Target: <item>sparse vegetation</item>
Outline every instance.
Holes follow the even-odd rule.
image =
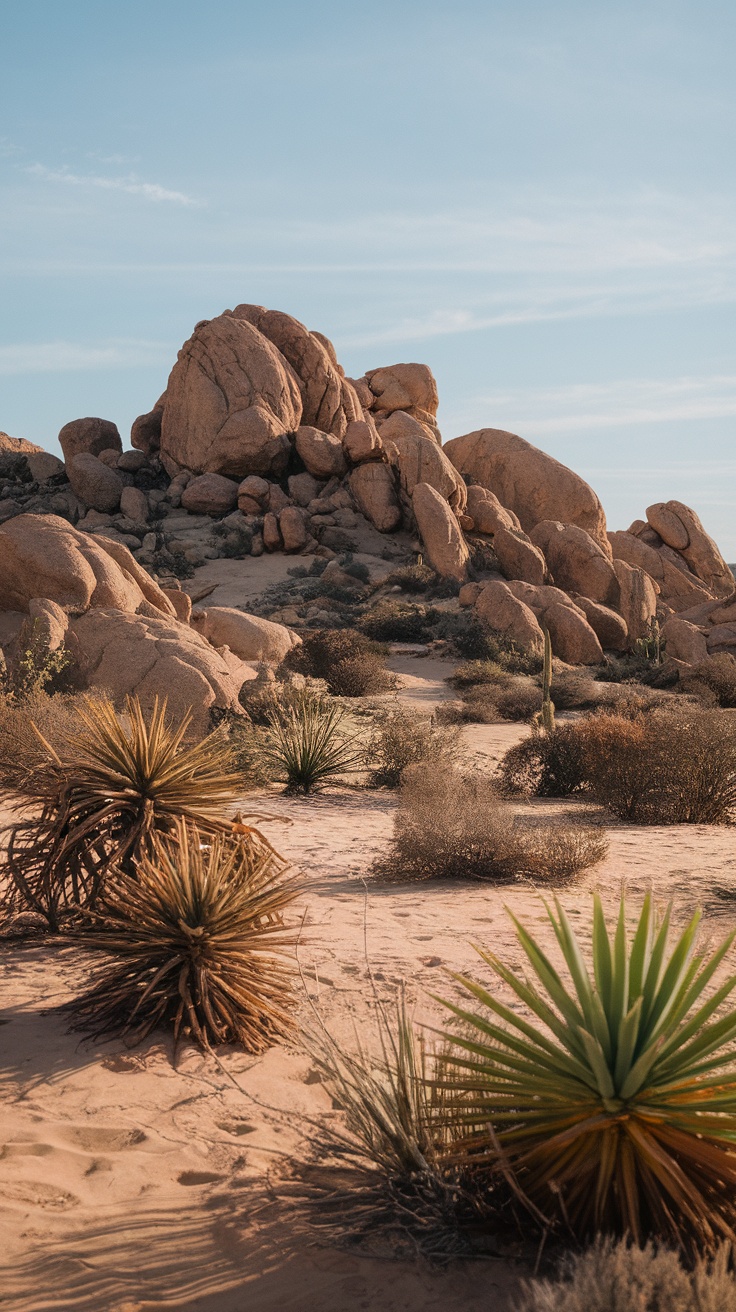
[[[731,1244],[724,1243],[712,1259],[698,1259],[691,1268],[683,1266],[680,1256],[675,1250],[649,1243],[641,1248],[627,1240],[600,1239],[584,1252],[567,1254],[562,1263],[558,1278],[525,1282],[517,1312],[736,1312],[736,1284],[731,1267]]]
[[[81,727],[78,711],[86,705],[86,699],[81,695],[57,693],[36,692],[29,695],[21,702],[0,694],[0,785],[22,792],[33,777],[34,770],[48,760],[48,751],[44,744],[44,739],[57,753],[63,750],[70,738],[79,734]]]
[[[50,648],[38,620],[33,620],[28,628],[25,644],[12,660],[7,661],[0,649],[0,694],[8,700],[20,704],[44,694],[64,690],[69,692],[71,655],[63,643],[53,649]]]
[[[374,787],[398,788],[405,769],[420,762],[434,763],[446,761],[456,747],[458,740],[457,732],[437,725],[427,716],[399,707],[378,716],[366,748],[366,763],[370,770],[370,782]]]
[[[736,708],[736,657],[727,653],[719,653],[709,658],[696,667],[684,678],[680,682],[680,688],[685,693],[696,696],[706,705],[728,708]]]
[[[732,1236],[736,1217],[736,1062],[732,1045],[736,1030],[736,1012],[726,1007],[736,985],[733,973],[717,988],[709,989],[736,936],[733,932],[713,952],[696,945],[697,913],[672,945],[669,939],[671,906],[659,923],[648,896],[630,941],[622,899],[613,932],[607,925],[599,898],[595,898],[590,967],[560,902],[547,912],[566,967],[564,979],[528,930],[516,921],[517,938],[527,963],[527,975],[516,974],[491,952],[480,951],[483,962],[521,1004],[523,1016],[474,979],[455,977],[471,1001],[445,1003],[466,1028],[446,1035],[453,1051],[445,1079],[448,1114],[465,1126],[465,1157],[478,1167],[484,1159],[491,1174],[502,1160],[525,1196],[549,1219],[558,1219],[580,1241],[600,1232],[630,1236],[637,1242],[652,1237],[703,1251]]]
[[[509,749],[503,758],[499,768],[501,786],[505,792],[544,797],[567,797],[580,792],[585,786],[585,768],[582,740],[576,724],[562,724],[558,722],[551,734],[533,733]]]
[[[282,880],[283,863],[267,848],[253,842],[252,836],[204,835],[181,820],[168,835],[157,834],[127,872],[118,867],[109,875],[99,912],[87,915],[84,949],[104,954],[85,993],[64,1008],[73,1017],[73,1027],[100,1037],[121,1035],[130,1043],[140,1042],[162,1025],[172,1029],[175,1047],[186,1037],[203,1049],[222,1043],[240,1043],[248,1052],[258,1052],[293,1032],[292,968],[285,953],[290,941],[284,930],[283,915],[295,895],[294,887]]]
[[[465,879],[504,883],[524,878],[548,884],[565,883],[601,859],[607,849],[607,840],[601,830],[569,822],[533,823],[516,816],[490,781],[479,775],[464,775],[446,765],[425,770],[421,765],[406,772],[395,822],[392,844],[387,856],[376,863],[375,872],[393,880]]]

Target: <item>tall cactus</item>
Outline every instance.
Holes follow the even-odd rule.
[[[545,625],[543,629],[544,639],[543,690],[543,699],[540,717],[540,725],[543,732],[550,734],[555,730],[555,711],[554,704],[551,699],[552,673],[552,645],[549,631]]]

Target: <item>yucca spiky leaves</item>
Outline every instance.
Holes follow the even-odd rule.
[[[262,751],[264,762],[291,790],[312,791],[328,780],[361,769],[364,751],[352,738],[344,736],[345,714],[341,707],[327,698],[305,690],[287,705],[276,707],[269,715],[268,735]]]
[[[180,820],[170,836],[156,835],[130,875],[117,868],[109,877],[99,913],[86,913],[90,925],[82,940],[85,948],[105,954],[86,993],[66,1007],[74,1018],[73,1026],[98,1036],[120,1034],[137,1043],[159,1026],[170,1026],[176,1044],[186,1035],[204,1049],[220,1043],[237,1043],[256,1053],[293,1031],[291,940],[282,918],[296,894],[295,886],[282,880],[282,863],[249,839],[220,834],[207,838]]]
[[[191,716],[185,716],[176,729],[167,721],[166,704],[156,700],[148,717],[135,697],[127,699],[125,716],[119,716],[110,700],[91,700],[79,715],[85,730],[71,739],[61,757],[48,746],[48,761],[36,771],[23,799],[40,807],[40,817],[19,822],[11,831],[7,861],[15,903],[41,913],[56,928],[63,908],[93,906],[112,862],[123,862],[138,851],[152,831],[169,829],[178,817],[209,831],[229,828],[225,808],[236,801],[240,785],[238,776],[231,771],[227,748],[217,733],[191,746],[184,742]]]
[[[614,932],[609,932],[599,898],[595,900],[591,973],[562,906],[547,911],[570,978],[566,983],[529,932],[515,919],[518,939],[532,973],[528,980],[511,971],[492,952],[479,954],[523,1007],[519,1013],[474,981],[457,975],[458,982],[481,1006],[476,1012],[446,1003],[466,1024],[462,1035],[449,1036],[455,1055],[446,1075],[457,1115],[468,1128],[467,1152],[494,1155],[499,1144],[525,1192],[546,1214],[557,1211],[579,1237],[601,1231],[628,1233],[638,1241],[648,1234],[710,1248],[720,1236],[734,1237],[736,1203],[736,1013],[724,1006],[736,987],[736,974],[715,981],[735,938],[733,933],[712,953],[696,949],[697,913],[674,943],[670,943],[671,906],[658,925],[648,896],[630,944],[623,899]],[[489,1144],[488,1125],[495,1130],[495,1147]]]

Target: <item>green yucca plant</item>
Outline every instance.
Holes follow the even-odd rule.
[[[166,704],[156,700],[148,717],[135,697],[127,699],[125,717],[119,716],[110,700],[90,700],[78,714],[84,730],[72,738],[61,755],[46,743],[48,756],[24,788],[24,801],[41,809],[38,818],[22,820],[11,828],[7,856],[11,906],[28,908],[43,915],[53,929],[58,927],[60,914],[67,909],[94,905],[112,863],[123,863],[137,853],[153,831],[169,829],[180,817],[208,832],[230,828],[225,809],[237,800],[240,777],[231,770],[227,746],[217,732],[193,746],[183,743],[192,716],[186,715],[177,728],[167,722]]]
[[[262,759],[278,780],[285,782],[289,790],[310,792],[328,780],[349,773],[357,772],[362,767],[364,751],[355,738],[345,736],[345,713],[338,704],[308,690],[304,690],[287,705],[275,707],[269,715],[267,737],[261,748]]]
[[[73,1027],[101,1036],[118,1034],[138,1043],[163,1024],[172,1027],[175,1047],[185,1035],[205,1050],[218,1043],[237,1043],[256,1053],[293,1031],[292,967],[285,950],[294,942],[284,928],[283,914],[297,893],[294,885],[281,880],[282,863],[248,836],[207,835],[180,819],[168,835],[156,834],[130,874],[117,867],[109,874],[99,911],[84,913],[89,925],[83,938],[84,948],[104,954],[87,992],[64,1008],[73,1016]]]
[[[491,1164],[502,1155],[526,1194],[543,1212],[556,1211],[580,1238],[599,1232],[627,1233],[637,1242],[647,1235],[709,1248],[721,1237],[734,1238],[736,1201],[736,1012],[723,1008],[736,986],[733,973],[706,995],[734,940],[734,932],[713,952],[696,949],[697,912],[673,945],[669,941],[671,906],[657,925],[650,896],[646,897],[632,941],[628,941],[623,899],[614,933],[609,932],[599,898],[595,898],[591,971],[560,903],[547,912],[570,977],[566,983],[532,936],[514,917],[517,935],[531,971],[529,980],[513,972],[489,951],[479,954],[524,1008],[520,1014],[475,981],[456,975],[458,982],[481,1006],[476,1011],[445,1003],[466,1025],[465,1033],[448,1036],[455,1055],[444,1076],[455,1119],[467,1129],[462,1152]]]

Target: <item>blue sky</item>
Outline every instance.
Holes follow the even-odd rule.
[[[445,439],[484,425],[512,429],[573,466],[598,489],[613,528],[625,527],[653,501],[676,497],[694,505],[730,560],[736,560],[736,190],[734,156],[736,8],[730,3],[569,2],[337,3],[132,0],[118,6],[72,0],[29,0],[3,7],[0,121],[0,429],[54,447],[60,425],[84,413],[113,418],[123,432],[161,393],[178,348],[197,320],[246,300],[284,309],[330,336],[349,375],[399,360],[427,361],[438,378]]]

